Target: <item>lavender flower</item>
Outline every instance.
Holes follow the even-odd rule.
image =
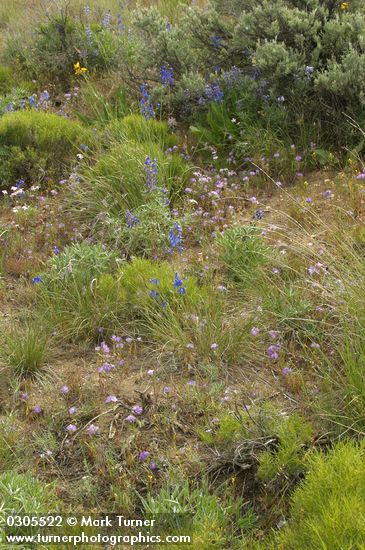
[[[150,456],[150,452],[148,451],[142,451],[139,455],[138,459],[139,459],[140,463],[141,462],[145,460]]]
[[[114,403],[118,401],[117,397],[114,395],[108,395],[105,400],[105,404]]]
[[[94,435],[99,431],[99,427],[93,424],[92,424],[90,425],[89,425],[86,431],[87,431],[89,435]]]
[[[211,101],[218,102],[222,100],[224,96],[223,92],[220,88],[218,83],[210,83],[212,84],[207,84],[205,87],[205,94],[207,98]]]
[[[67,431],[71,433],[75,432],[76,430],[77,432],[77,428],[76,425],[72,424],[69,424],[66,428]]]
[[[267,349],[267,354],[271,360],[277,360],[279,357],[279,352],[281,348],[281,346],[278,342],[277,344],[270,345]]]
[[[138,225],[139,221],[137,216],[133,215],[128,209],[125,215],[125,220],[128,228],[130,229]]]

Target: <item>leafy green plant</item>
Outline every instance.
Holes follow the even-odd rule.
[[[306,446],[310,443],[313,433],[313,428],[308,422],[298,415],[293,414],[287,417],[283,417],[281,422],[278,423],[274,429],[275,435],[278,440],[277,448],[273,452],[265,451],[259,455],[259,459],[258,476],[261,480],[273,482],[284,478],[296,477],[305,471],[305,456]]]
[[[291,515],[287,524],[271,545],[267,544],[266,548],[280,548],[294,550],[303,550],[309,548],[322,548],[338,550],[345,548],[362,548],[365,535],[365,512],[363,496],[365,488],[365,478],[364,451],[363,447],[350,442],[343,442],[338,444],[328,453],[312,451],[306,458],[308,472],[305,479],[294,492],[292,499]]]
[[[149,495],[141,500],[145,513],[153,515],[159,514],[167,520],[164,527],[171,530],[171,528],[178,529],[180,523],[180,528],[184,529],[184,520],[191,515],[193,516],[192,528],[194,540],[198,543],[212,547],[226,544],[231,540],[228,530],[230,523],[239,529],[251,530],[255,525],[256,519],[251,510],[242,513],[243,502],[239,498],[235,501],[230,494],[227,487],[222,488],[228,490],[224,496],[210,491],[207,479],[203,478],[199,485],[193,486],[185,479],[167,484],[161,488],[157,495]],[[211,526],[207,533],[207,525]]]
[[[165,256],[170,248],[169,233],[173,228],[174,222],[182,225],[182,221],[176,218],[172,218],[169,206],[156,195],[152,200],[127,213],[124,220],[119,217],[107,217],[103,220],[104,224],[99,226],[98,235],[104,242],[111,241],[117,248],[125,253],[129,257],[133,256],[154,257]]]
[[[30,110],[10,113],[0,118],[0,157],[2,161],[1,176],[2,182],[12,186],[17,179],[24,179],[28,184],[48,178],[60,178],[74,161],[80,144],[91,143],[91,134],[76,122],[54,114]]]
[[[6,518],[15,512],[20,515],[27,514],[48,514],[52,511],[55,512],[59,504],[55,494],[55,489],[54,485],[45,483],[37,479],[30,473],[19,474],[11,470],[0,474],[0,525],[6,525]],[[0,527],[0,536],[4,536],[3,527]]]

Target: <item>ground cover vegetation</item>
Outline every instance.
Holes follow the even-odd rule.
[[[364,469],[365,391],[365,166],[363,161],[365,142],[365,8],[361,0],[293,0],[129,1],[16,1],[0,3],[0,518],[11,512],[116,512],[132,518],[163,513],[165,532],[175,531],[174,514],[190,514],[194,545],[206,549],[365,549]]]

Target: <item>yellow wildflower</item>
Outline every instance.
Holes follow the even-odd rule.
[[[349,8],[350,3],[348,2],[342,2],[340,5],[341,10],[345,11],[346,10]]]
[[[78,62],[74,64],[74,70],[76,75],[81,75],[86,73],[88,69],[85,67],[81,67],[80,62]]]

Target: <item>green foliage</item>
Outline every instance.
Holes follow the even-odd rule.
[[[14,414],[0,417],[0,471],[3,472],[12,468],[16,465],[19,459],[17,456],[17,449],[19,445],[19,433],[17,429],[18,422]]]
[[[169,206],[158,197],[140,206],[133,211],[130,215],[136,217],[136,222],[132,226],[128,226],[127,221],[123,221],[119,217],[109,218],[105,218],[103,228],[101,225],[99,235],[104,241],[109,240],[129,257],[134,256],[157,257],[166,255],[170,247],[169,238],[169,232],[173,227],[174,222],[179,223],[180,219],[172,218]]]
[[[37,21],[35,31],[29,37],[14,33],[7,41],[6,50],[6,57],[10,62],[15,60],[29,78],[47,82],[51,80],[59,87],[65,91],[69,89],[74,77],[74,64],[81,61],[83,65],[87,65],[88,70],[101,72],[114,65],[118,57],[118,38],[100,23],[94,22],[84,22],[78,17],[71,17],[65,4],[59,8],[57,13],[52,12],[45,21]]]
[[[176,144],[176,138],[170,134],[167,122],[152,119],[146,120],[143,116],[134,114],[123,117],[125,118],[113,120],[106,129],[107,136],[112,138],[114,141],[123,142],[134,141],[140,143],[156,143],[164,150]]]
[[[218,427],[214,435],[201,429],[199,433],[200,438],[207,444],[215,444],[219,446],[224,446],[228,444],[231,444],[240,439],[243,439],[248,436],[247,429],[242,419],[229,414],[225,414],[220,418]]]
[[[54,486],[40,481],[32,476],[31,473],[19,474],[13,471],[7,471],[0,474],[0,525],[6,525],[6,518],[15,512],[20,515],[29,514],[48,514],[56,511],[58,504],[55,494]],[[3,535],[1,527],[0,529],[0,536]]]
[[[2,65],[0,65],[0,95],[6,94],[11,91],[12,85],[13,87],[14,81],[12,71],[9,67]]]
[[[338,443],[332,451],[327,454],[320,452],[312,452],[307,457],[308,472],[305,479],[294,492],[292,499],[291,517],[287,525],[276,538],[272,546],[268,544],[265,548],[278,548],[294,550],[305,550],[309,548],[318,548],[338,550],[363,548],[363,544],[365,537],[365,509],[363,496],[365,489],[365,467],[363,446],[357,446],[350,442]]]
[[[253,283],[257,284],[262,268],[267,265],[270,259],[270,252],[260,236],[261,230],[253,225],[251,226],[233,226],[227,229],[221,234],[216,239],[220,254],[219,258],[225,267],[227,279],[241,288],[245,288],[250,287]]]
[[[118,128],[118,120],[128,115],[130,111],[125,91],[123,87],[119,86],[115,89],[113,88],[107,95],[99,90],[97,84],[90,80],[86,80],[82,85],[79,92],[78,109],[76,113],[79,119],[86,124],[95,127],[95,125],[103,126],[109,123],[111,129],[105,133],[107,142],[113,135],[112,129],[115,124]]]
[[[187,118],[210,109],[207,121],[197,127],[199,134],[212,144],[217,143],[220,135],[225,148],[229,146],[229,139],[235,149],[236,140],[243,158],[249,155],[250,144],[258,130],[265,136],[269,136],[273,144],[284,140],[288,146],[294,141],[300,147],[308,146],[310,141],[318,143],[323,150],[334,144],[359,141],[356,133],[343,116],[344,112],[362,120],[365,89],[356,69],[364,64],[363,46],[365,22],[365,13],[361,2],[353,2],[341,10],[340,2],[313,0],[308,4],[294,0],[240,2],[218,0],[204,9],[182,9],[178,24],[172,24],[155,8],[140,10],[133,16],[132,27],[137,30],[133,55],[126,58],[128,68],[136,77],[150,73],[152,81],[158,82],[160,66],[170,66],[173,70],[174,84],[166,87],[156,86],[152,97],[169,113],[172,109],[177,116]],[[252,127],[242,124],[242,136],[230,120],[246,113],[256,120]],[[224,94],[224,104],[220,105],[218,99],[210,96],[209,87],[218,83]],[[286,118],[286,129],[275,121]],[[256,137],[256,143],[262,143],[262,139]]]
[[[304,454],[306,445],[310,443],[313,433],[313,427],[299,415],[293,414],[287,417],[283,417],[281,422],[277,423],[275,430],[275,435],[278,440],[277,448],[273,452],[265,451],[259,455],[259,460],[258,477],[265,482],[274,481],[291,476],[297,476],[305,470]]]
[[[100,244],[89,244],[85,242],[66,246],[61,253],[53,256],[48,262],[49,270],[46,277],[46,281],[56,285],[61,281],[66,281],[72,279],[79,281],[82,284],[87,284],[97,277],[101,274],[113,268],[113,263],[115,262],[116,254],[109,251]]]
[[[337,434],[341,434],[349,432],[355,435],[362,432],[364,428],[365,382],[365,347],[362,335],[348,333],[346,328],[345,340],[337,349],[338,359],[335,363],[328,362],[323,385],[323,392],[317,404],[319,414],[328,421]]]
[[[43,282],[37,285],[35,297],[37,308],[47,321],[50,327],[55,328],[61,338],[74,340],[82,337],[91,338],[96,337],[98,328],[103,326],[105,322],[112,331],[116,321],[116,315],[123,304],[116,302],[114,289],[102,275],[115,270],[115,254],[108,252],[100,244],[92,245],[84,243],[77,245],[70,245],[59,255],[49,259],[49,269],[42,276]]]
[[[75,159],[78,147],[82,143],[90,143],[91,134],[74,121],[56,115],[33,110],[31,111],[20,111],[8,114],[0,118],[0,156],[2,163],[0,174],[4,184],[13,185],[16,179],[22,178],[28,183],[44,180],[46,178],[60,178]]]
[[[118,284],[124,295],[128,305],[127,309],[132,322],[150,338],[155,344],[162,345],[166,351],[172,350],[183,361],[188,360],[189,355],[205,360],[213,359],[222,363],[244,355],[244,346],[250,326],[242,317],[234,316],[232,310],[229,320],[227,316],[227,305],[221,292],[215,291],[210,284],[199,284],[195,276],[185,275],[166,262],[153,262],[149,260],[137,258],[121,267]],[[180,278],[180,283],[175,283]]]
[[[310,339],[314,340],[319,337],[321,328],[312,317],[312,312],[314,308],[313,303],[309,300],[300,284],[293,282],[281,282],[274,285],[266,284],[261,289],[261,294],[263,298],[263,305],[265,309],[270,312],[282,334],[292,338],[296,334],[306,341]]]
[[[15,374],[22,377],[31,376],[35,376],[40,370],[44,364],[49,350],[48,341],[48,335],[47,331],[44,327],[28,321],[27,324],[13,327],[6,333],[0,346],[0,357],[5,364],[13,369]]]
[[[149,495],[141,500],[145,514],[161,515],[165,522],[164,528],[177,530],[180,526],[183,532],[183,515],[192,516],[192,533],[195,544],[201,544],[203,548],[220,548],[232,541],[229,531],[231,527],[248,531],[254,528],[256,519],[251,509],[242,513],[243,503],[240,499],[234,500],[231,495],[229,488],[225,485],[222,489],[226,489],[225,494],[220,495],[210,491],[207,479],[203,479],[198,486],[191,485],[186,478],[178,481],[169,483],[162,487],[157,495]]]
[[[111,218],[115,220],[121,219],[122,227],[127,209],[131,211],[152,202],[156,205],[158,200],[163,201],[167,200],[162,190],[166,190],[167,197],[173,200],[183,187],[189,172],[189,168],[179,155],[166,156],[157,143],[152,142],[138,143],[129,141],[114,146],[107,153],[100,157],[96,164],[85,173],[83,184],[78,186],[70,204],[70,209],[76,209],[76,216],[95,231],[105,228],[104,221]],[[150,191],[147,187],[147,172],[148,168],[145,164],[147,156],[152,162],[155,158],[157,170],[156,179],[157,188]]]

